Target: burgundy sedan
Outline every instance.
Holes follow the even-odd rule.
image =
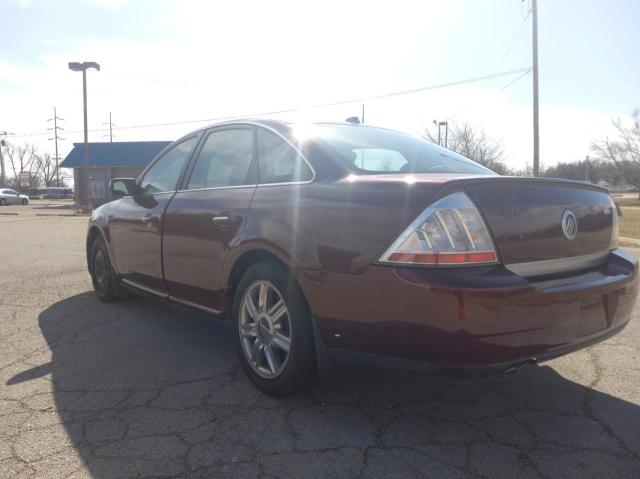
[[[573,351],[618,333],[630,319],[638,291],[638,262],[618,246],[616,209],[606,190],[591,184],[550,179],[502,177],[464,157],[416,137],[391,130],[351,124],[294,125],[276,121],[254,120],[219,124],[191,133],[166,148],[137,179],[113,179],[110,190],[119,198],[93,211],[86,244],[88,266],[98,298],[114,301],[124,289],[146,293],[233,321],[239,354],[246,373],[257,387],[270,394],[288,394],[344,358],[407,360],[411,365],[429,363],[466,371],[506,371]]]

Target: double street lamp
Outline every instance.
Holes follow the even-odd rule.
[[[437,126],[438,128],[438,145],[441,145],[441,127],[444,126],[445,128],[445,134],[444,145],[446,149],[448,146],[448,121],[441,121],[433,120],[433,124]]]
[[[95,69],[96,71],[100,71],[100,65],[95,62],[69,62],[68,66],[71,71],[81,71],[83,75],[83,101],[84,123],[83,168],[80,170],[82,171],[80,179],[81,190],[81,194],[79,198],[81,205],[81,211],[86,213],[90,212],[92,208],[89,200],[88,191],[88,170],[89,166],[88,143],[87,103],[86,73],[88,69]]]

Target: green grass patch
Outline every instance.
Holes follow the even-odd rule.
[[[619,232],[620,236],[632,238],[640,239],[640,208],[623,208],[622,209],[623,216],[619,217]]]

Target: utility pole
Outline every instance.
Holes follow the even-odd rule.
[[[532,30],[533,78],[533,176],[540,176],[539,165],[539,106],[538,53],[538,20],[537,16],[538,12],[537,4],[537,0],[532,0]]]
[[[113,142],[113,138],[112,127],[117,125],[112,123],[112,115],[110,111],[109,114],[109,122],[107,123],[103,123],[103,125],[108,125],[109,127],[109,134],[107,135],[103,135],[104,137],[108,136],[110,140],[111,144]]]
[[[585,162],[585,181],[589,182],[590,180],[589,172],[590,168],[590,161],[589,163],[590,158],[589,155],[586,155]]]
[[[4,138],[0,139],[0,187],[4,187],[5,185],[5,172],[4,159],[3,155],[2,148],[6,146],[6,142]],[[6,138],[7,133],[5,130],[4,132],[0,132],[0,136],[5,136]]]
[[[54,113],[53,118],[46,120],[49,121],[53,121],[53,127],[47,130],[54,130],[54,138],[49,138],[49,140],[54,140],[55,146],[55,154],[56,176],[56,186],[58,187],[60,186],[59,173],[59,163],[58,144],[58,140],[64,140],[63,138],[59,138],[58,134],[58,130],[62,130],[65,129],[57,125],[57,121],[64,121],[64,119],[57,116],[56,108],[54,105]]]

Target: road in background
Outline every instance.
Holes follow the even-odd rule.
[[[465,380],[390,370],[345,370],[289,399],[272,399],[256,391],[245,378],[237,359],[227,323],[162,303],[136,298],[109,305],[98,302],[92,292],[83,252],[87,217],[0,216],[0,437],[0,477],[153,477],[332,478],[516,477],[533,478],[640,477],[640,320],[637,308],[631,326],[607,342],[551,362],[497,378]]]

